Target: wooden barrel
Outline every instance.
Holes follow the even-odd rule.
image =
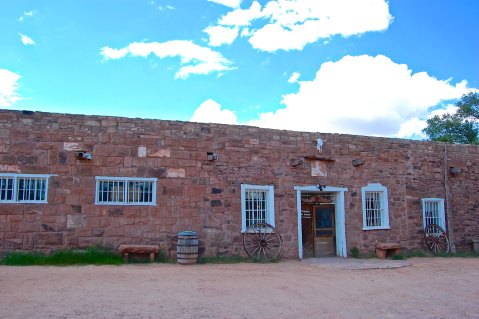
[[[177,252],[177,262],[180,264],[193,264],[197,263],[198,259],[198,234],[193,231],[183,231],[178,233]]]

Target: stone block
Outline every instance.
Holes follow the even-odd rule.
[[[171,157],[171,149],[169,148],[161,148],[159,149],[148,149],[148,156],[151,157]]]
[[[18,143],[12,144],[10,149],[12,154],[19,155],[27,155],[31,154],[33,149],[35,148],[35,144],[31,142],[20,142]]]
[[[34,244],[35,248],[49,248],[63,245],[63,234],[61,233],[53,232],[51,233],[37,233],[34,238]]]
[[[115,156],[116,154],[116,147],[113,145],[95,145],[93,148],[93,156]]]
[[[138,153],[137,151],[138,157],[143,158],[147,156],[147,148],[144,146],[139,146],[138,149]]]
[[[21,170],[19,166],[17,165],[10,165],[0,164],[0,170],[1,172],[16,173],[21,173]]]
[[[81,143],[69,142],[64,142],[63,145],[63,150],[66,151],[79,151],[83,150],[83,145],[82,147]]]
[[[186,174],[185,169],[181,168],[167,168],[166,171],[166,176],[170,178],[185,178],[186,176]]]
[[[85,227],[86,222],[86,218],[85,215],[79,214],[75,214],[77,215],[67,215],[67,228],[70,229],[80,228]]]
[[[23,222],[18,225],[18,227],[17,231],[20,233],[28,233],[39,232],[43,230],[40,223],[36,222],[26,223],[28,222]]]

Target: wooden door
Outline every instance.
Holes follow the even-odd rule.
[[[313,215],[314,210],[312,205],[302,205],[301,217],[302,225],[302,236],[303,254],[303,258],[314,257],[314,247],[313,224]]]
[[[314,257],[336,256],[336,252],[335,245],[336,247],[335,238],[335,210],[334,205],[319,205],[314,207]]]

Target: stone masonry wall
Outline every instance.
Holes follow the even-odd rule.
[[[0,173],[51,174],[48,193],[48,204],[0,204],[0,250],[47,250],[100,244],[114,249],[123,243],[160,244],[164,250],[171,246],[177,231],[192,230],[199,232],[201,253],[206,255],[227,254],[242,254],[240,184],[275,185],[275,219],[277,228],[283,236],[285,257],[296,258],[298,253],[297,240],[296,185],[324,185],[348,188],[345,197],[347,248],[357,247],[364,252],[372,251],[376,241],[398,241],[407,249],[422,248],[422,216],[421,197],[445,197],[445,172],[450,167],[461,168],[461,173],[448,174],[453,226],[457,248],[468,249],[471,238],[479,237],[478,206],[479,147],[360,136],[273,130],[253,127],[123,118],[10,111],[2,110],[0,114]],[[157,177],[157,206],[125,206],[95,205],[95,176]],[[361,188],[369,183],[380,183],[388,188],[390,230],[362,231]],[[92,161],[78,160],[75,155],[78,151],[91,152],[93,157]],[[321,153],[316,148],[316,140],[319,136],[325,142]],[[218,161],[208,161],[207,152],[218,153]],[[364,165],[352,166],[352,160],[364,160]]]

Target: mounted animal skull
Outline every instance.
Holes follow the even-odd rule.
[[[319,152],[322,152],[322,149],[324,142],[321,138],[318,138],[316,141],[316,146]]]

